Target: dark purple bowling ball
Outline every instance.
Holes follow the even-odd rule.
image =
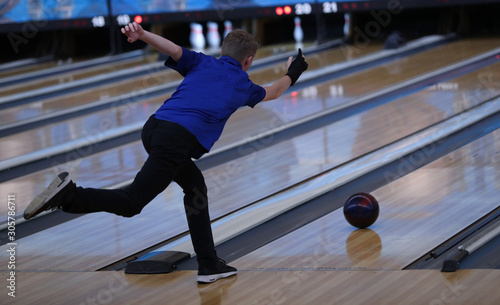
[[[379,213],[379,205],[377,201],[371,194],[365,193],[356,193],[348,198],[344,205],[344,215],[349,224],[360,229],[369,227],[377,220]]]

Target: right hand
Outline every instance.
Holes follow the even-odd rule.
[[[127,42],[132,43],[139,39],[144,33],[144,31],[141,25],[140,25],[135,22],[134,22],[127,25],[125,27],[121,28],[121,32],[127,36],[128,37]]]

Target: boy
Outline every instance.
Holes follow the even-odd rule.
[[[127,187],[111,190],[76,187],[66,172],[59,174],[46,189],[33,200],[24,212],[24,218],[29,219],[46,210],[58,208],[70,213],[88,213],[105,211],[126,217],[131,217],[140,213],[142,209],[173,181],[180,185],[184,192],[184,204],[193,246],[196,253],[199,266],[197,280],[201,283],[209,283],[236,274],[237,270],[218,258],[214,247],[208,207],[207,190],[203,175],[192,159],[197,159],[209,151],[222,132],[224,125],[232,113],[242,106],[254,107],[259,102],[275,99],[282,95],[289,86],[294,84],[301,74],[308,66],[300,50],[296,59],[292,63],[292,56],[287,61],[288,73],[270,86],[262,87],[254,84],[249,80],[246,72],[250,67],[259,45],[253,36],[242,30],[234,30],[224,40],[221,49],[222,57],[218,59],[188,50],[177,45],[167,39],[142,29],[138,23],[132,23],[121,29],[131,44],[139,39],[149,44],[159,51],[168,55],[165,65],[177,71],[185,77],[183,81],[172,95],[145,124],[141,136],[148,158],[132,183]]]

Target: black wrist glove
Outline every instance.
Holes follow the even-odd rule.
[[[292,81],[290,86],[293,86],[300,76],[305,70],[307,70],[308,66],[307,62],[306,62],[304,57],[302,56],[302,52],[300,48],[299,48],[297,57],[293,60],[288,69],[288,71],[286,75],[290,77]]]

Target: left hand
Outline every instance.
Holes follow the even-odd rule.
[[[287,69],[289,68],[293,60],[293,56],[291,56],[288,58],[287,65]],[[305,57],[302,53],[302,51],[299,47],[299,52],[297,57],[301,56],[304,60],[305,62]]]
[[[299,48],[297,57],[292,62],[292,58],[291,56],[288,60],[288,71],[286,75],[290,77],[291,81],[291,86],[293,86],[300,76],[308,67],[308,65],[302,53],[302,50]]]

